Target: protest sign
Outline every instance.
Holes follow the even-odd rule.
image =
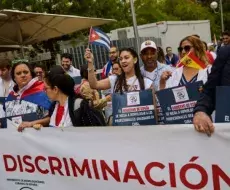
[[[157,107],[156,105],[157,110],[157,114],[158,124],[164,124],[164,114],[162,110],[158,99],[156,95],[155,98],[156,96],[156,103]]]
[[[165,89],[157,92],[157,96],[159,100],[160,104],[164,117],[164,123],[167,124],[188,124],[192,123],[193,113],[194,108],[198,99],[199,99],[201,90],[203,89],[203,83],[204,82],[200,81],[198,82],[189,84],[186,86],[182,86]]]
[[[32,121],[40,119],[44,117],[44,109],[36,104],[33,103],[25,100],[14,100],[12,101],[5,101],[5,105],[7,108],[5,114],[6,115],[2,118],[0,120],[2,123],[2,128],[7,128],[7,123],[6,121],[7,119],[12,121],[15,126],[17,127],[24,121]]]
[[[155,116],[155,112],[153,100],[152,90],[143,90],[145,91],[140,91],[124,93],[125,94],[114,93],[112,97],[113,119],[113,126],[120,126],[141,125],[151,125],[156,124]]]
[[[26,121],[28,122],[38,120],[39,118],[36,112],[32,113],[24,114],[21,115],[17,115],[9,117],[6,117],[0,118],[1,128],[6,128],[8,127],[7,120],[8,120],[12,121],[12,125],[14,125],[14,127],[18,127],[22,122]]]
[[[39,131],[32,129],[27,129],[22,133],[17,132],[16,130],[0,129],[0,138],[2,143],[0,143],[0,190],[74,190],[78,189],[83,190],[130,190],[177,189],[182,190],[189,189],[220,190],[230,189],[230,153],[229,148],[230,132],[230,128],[229,124],[221,125],[216,126],[215,132],[210,139],[204,134],[196,132],[191,125],[171,126],[110,127],[106,128],[99,127],[95,128],[67,128],[63,129],[51,128],[43,128]]]
[[[5,118],[4,120],[5,114],[4,107],[6,98],[4,97],[0,97],[0,128],[5,128],[6,124]]]
[[[230,103],[229,99],[230,95],[230,87],[228,86],[219,86],[217,87],[216,88],[216,111],[215,122],[219,122],[223,123],[226,122],[230,122]]]

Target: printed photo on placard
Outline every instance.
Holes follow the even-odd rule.
[[[152,90],[143,90],[145,91],[132,92],[121,94],[118,93],[114,93],[112,97],[113,119],[113,126],[125,126],[144,125],[154,125],[156,124],[155,115],[155,111],[153,103],[153,99]]]
[[[216,109],[215,122],[218,123],[229,123],[230,121],[230,103],[229,99],[230,95],[230,87],[228,86],[218,86],[216,89]]]
[[[164,124],[190,124],[192,123],[193,115],[193,111],[197,101],[200,97],[200,94],[203,88],[203,83],[204,82],[200,81],[198,82],[189,84],[186,86],[182,86],[165,89],[160,91],[156,92],[164,117]]]
[[[37,111],[38,109],[38,105],[24,100],[20,101],[21,100],[14,100],[12,101],[6,101],[5,104],[7,108],[6,117],[8,117],[20,115],[31,113],[33,113]]]
[[[40,119],[42,119],[46,113],[47,112],[47,116],[49,111],[45,111],[45,110],[43,107],[39,106],[38,105],[28,101],[22,100],[14,100],[10,101],[6,101],[5,103],[5,107],[7,107],[5,115],[5,119],[6,120],[2,119],[4,122],[4,127],[7,127],[7,122],[4,121],[10,120],[12,121],[11,123],[16,127],[17,127],[24,121],[32,121]]]
[[[2,123],[2,128],[6,128],[8,127],[7,124],[7,120],[13,121],[11,123],[15,128],[19,126],[23,121],[28,121],[28,122],[40,119],[39,117],[38,119],[38,116],[36,112],[34,113],[29,113],[20,115],[16,115],[11,117],[0,118],[0,122]]]

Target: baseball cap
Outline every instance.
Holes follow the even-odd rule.
[[[156,42],[154,42],[150,40],[146,40],[148,41],[144,41],[141,45],[141,51],[140,49],[141,53],[145,48],[150,48],[157,49],[157,47],[155,43]]]

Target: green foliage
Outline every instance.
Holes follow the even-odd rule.
[[[101,27],[106,33],[113,29],[130,26],[132,25],[132,20],[130,7],[130,3],[125,0],[53,0],[0,0],[0,5],[1,9],[10,9],[14,8],[20,10],[24,10],[36,12],[44,12],[58,14],[67,14],[83,16],[94,17],[112,18],[118,21]],[[194,0],[136,0],[135,5],[137,21],[138,25],[161,21],[180,20],[210,20],[212,32],[218,36],[221,31],[220,14],[215,14],[209,5],[213,0],[202,0],[198,1]],[[73,38],[86,39],[86,41],[89,31],[88,29],[73,34],[64,36],[56,39],[52,39],[34,46],[40,51],[43,49],[48,49],[53,52],[59,51],[57,40],[68,40]],[[230,0],[223,0],[225,27],[229,30],[230,22]]]
[[[137,17],[138,24],[144,24],[148,23],[161,21],[178,20],[210,20],[211,25],[211,29],[213,33],[220,34],[221,29],[218,15],[214,14],[210,8],[210,7],[205,4],[199,3],[195,1],[189,0],[163,0],[159,1],[153,0],[137,0],[136,3],[137,10],[136,11],[138,16]]]

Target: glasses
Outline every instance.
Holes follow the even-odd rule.
[[[25,59],[16,59],[11,62],[13,65],[19,63],[29,63],[29,60]]]
[[[119,70],[119,68],[113,68],[114,72],[115,71]]]
[[[178,52],[180,52],[180,54],[183,50],[187,53],[190,51],[193,46],[186,45],[188,46],[180,47],[178,48]]]

